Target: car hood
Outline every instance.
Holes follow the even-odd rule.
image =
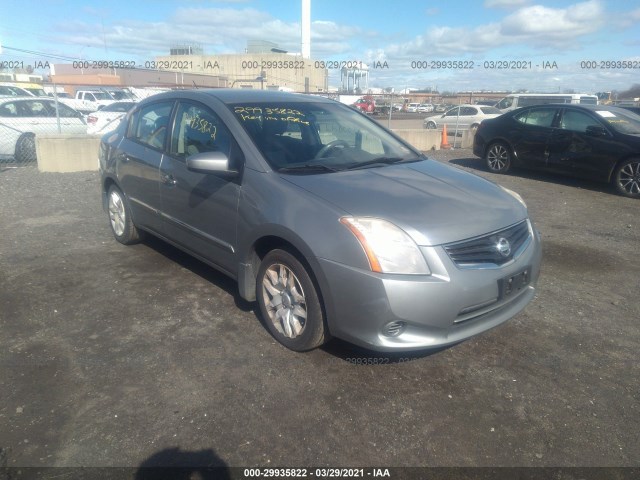
[[[478,236],[504,228],[525,219],[528,215],[525,207],[499,186],[470,173],[430,160],[411,163],[324,174],[304,175],[281,174],[283,179],[338,207],[349,215],[383,218],[397,225],[409,234],[419,246],[439,245]]]

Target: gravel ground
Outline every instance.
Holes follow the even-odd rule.
[[[126,466],[181,464],[244,466],[640,466],[640,372],[638,361],[640,305],[639,202],[614,195],[608,186],[524,171],[502,177],[485,172],[468,149],[431,152],[434,158],[500,183],[522,194],[544,242],[543,268],[537,297],[520,315],[498,328],[449,349],[397,357],[372,354],[337,340],[309,354],[295,354],[275,343],[258,320],[255,305],[239,299],[234,282],[158,240],[126,248],[113,240],[101,207],[97,173],[43,174],[32,168],[0,169],[0,445],[0,466]]]

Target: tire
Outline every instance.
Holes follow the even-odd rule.
[[[35,138],[35,134],[30,132],[22,134],[18,139],[16,143],[15,152],[15,157],[17,162],[34,162],[37,160],[36,155]]]
[[[125,245],[129,245],[137,243],[141,240],[141,234],[133,222],[131,211],[121,190],[113,185],[108,189],[107,199],[109,222],[110,228],[116,240]]]
[[[329,337],[325,322],[325,317],[318,293],[313,281],[303,264],[294,256],[285,250],[276,249],[269,252],[263,259],[258,272],[256,284],[256,296],[262,316],[272,336],[287,348],[299,352],[311,350],[318,347],[327,341]]]
[[[615,170],[612,181],[618,193],[624,196],[632,198],[640,198],[640,158],[631,158],[620,163]]]
[[[502,174],[507,172],[511,167],[511,163],[512,156],[509,148],[504,142],[495,142],[489,146],[485,154],[485,159],[486,165],[489,171]]]
[[[437,127],[437,125],[433,122],[429,122],[426,124],[426,128],[429,129],[436,129]]]

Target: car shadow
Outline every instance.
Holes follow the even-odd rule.
[[[178,264],[212,284],[223,290],[233,297],[236,307],[244,312],[249,312],[258,313],[256,303],[247,301],[240,296],[238,289],[237,282],[210,266],[166,242],[152,235],[144,235],[143,243],[173,262]]]
[[[541,182],[560,185],[603,193],[617,195],[616,191],[610,184],[588,180],[567,176],[552,172],[547,172],[518,168],[514,168],[505,174],[493,174],[498,178],[501,176],[510,176],[524,178]],[[448,160],[448,163],[478,171],[490,174],[492,173],[485,166],[483,160],[477,157],[464,158]]]
[[[231,478],[230,472],[226,463],[217,455],[213,449],[206,449],[198,451],[183,451],[176,447],[162,450],[152,455],[141,463],[135,474],[135,480],[189,480],[195,478],[206,480],[225,480]]]

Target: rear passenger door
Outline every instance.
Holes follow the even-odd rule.
[[[163,101],[155,103],[148,104],[134,112],[130,118],[127,133],[117,151],[117,173],[120,184],[129,200],[129,204],[135,221],[139,226],[161,233],[162,223],[159,214],[161,204],[159,187],[160,175],[159,170],[164,151],[168,142],[169,134],[169,123],[174,101]]]
[[[186,157],[200,153],[218,151],[224,153],[229,159],[230,166],[240,172],[244,162],[241,150],[229,131],[213,110],[199,102],[183,100],[178,103],[169,151],[162,160],[160,189],[162,202],[163,229],[171,240],[200,257],[235,275],[236,220],[240,191],[240,176],[231,177],[217,174],[195,172],[187,168]]]

